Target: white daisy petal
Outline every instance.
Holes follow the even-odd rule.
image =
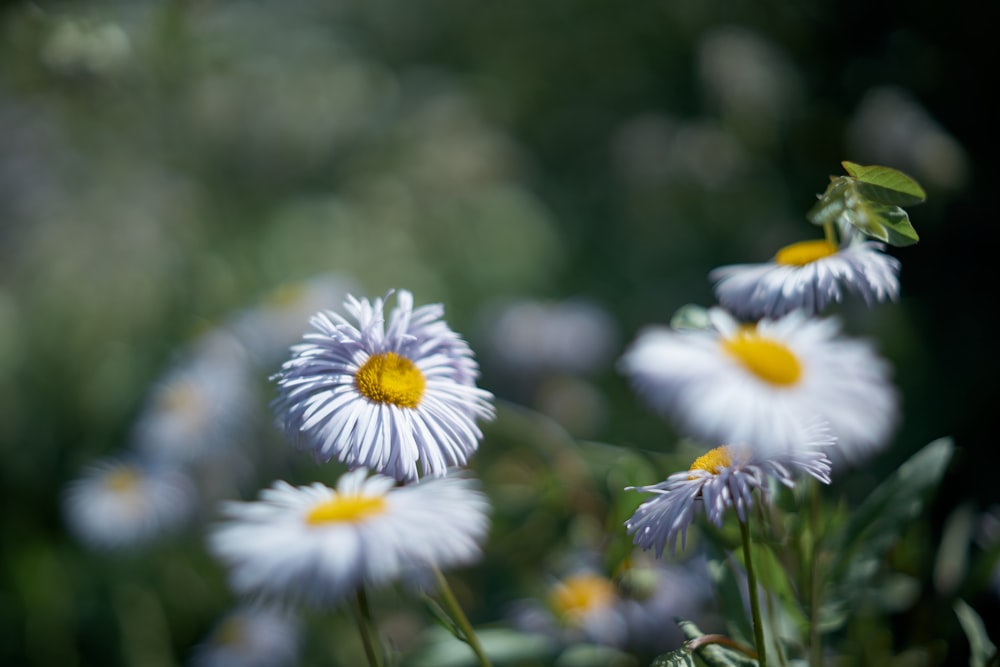
[[[819,438],[800,450],[765,455],[745,447],[724,446],[715,448],[695,461],[690,470],[672,474],[662,484],[627,488],[655,495],[640,505],[625,525],[635,544],[645,550],[653,549],[658,559],[667,548],[673,555],[679,540],[683,549],[686,545],[686,534],[698,511],[703,511],[708,519],[717,526],[721,526],[726,510],[733,508],[742,521],[746,521],[757,491],[766,502],[768,495],[768,479],[776,479],[787,486],[794,486],[790,472],[804,473],[829,484],[830,462],[822,448],[831,442],[821,432]],[[816,437],[818,431],[812,426],[810,433]]]
[[[838,441],[837,452],[855,462],[885,446],[898,420],[898,395],[889,378],[891,370],[867,342],[840,337],[836,320],[809,319],[798,311],[778,320],[763,320],[756,325],[740,325],[720,308],[710,310],[716,329],[674,330],[660,325],[643,331],[621,359],[621,367],[641,396],[689,434],[705,441],[746,444],[765,451],[788,452],[815,438],[810,425],[824,420]]]
[[[431,568],[443,569],[477,561],[488,530],[488,502],[474,481],[456,474],[400,487],[390,477],[370,474],[360,467],[343,475],[333,490],[319,483],[297,488],[279,480],[255,502],[230,502],[223,506],[225,520],[213,528],[208,538],[209,550],[229,568],[230,584],[238,594],[332,607],[364,585],[378,586],[397,581],[421,582]]]
[[[839,247],[825,241],[808,241],[783,248],[770,263],[729,265],[715,269],[709,275],[720,305],[741,318],[751,319],[780,317],[798,308],[811,315],[820,314],[829,303],[842,301],[845,292],[856,292],[870,306],[878,302],[897,299],[899,295],[898,274],[901,266],[897,259],[883,252],[885,245],[872,241],[850,241]]]
[[[286,432],[295,443],[313,452],[321,461],[336,458],[352,467],[366,467],[403,481],[414,481],[419,475],[444,476],[449,466],[464,465],[476,450],[483,434],[475,422],[494,418],[493,395],[475,385],[480,370],[467,343],[442,321],[443,308],[439,303],[414,309],[412,295],[404,290],[397,293],[397,304],[385,320],[383,298],[370,301],[349,296],[344,307],[356,324],[333,312],[318,313],[311,321],[314,331],[305,335],[275,377],[280,393],[277,405]]]

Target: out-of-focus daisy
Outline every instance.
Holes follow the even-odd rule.
[[[689,470],[672,474],[663,482],[654,485],[630,488],[656,496],[642,503],[625,525],[635,544],[646,550],[653,549],[659,559],[667,545],[674,554],[679,539],[683,549],[686,545],[686,533],[698,510],[703,510],[708,520],[721,527],[725,512],[732,507],[742,521],[746,521],[753,502],[753,493],[757,490],[765,501],[768,497],[770,482],[774,480],[788,487],[794,486],[794,474],[807,474],[824,483],[829,483],[830,462],[821,447],[833,444],[828,435],[816,430],[819,440],[811,442],[809,447],[764,456],[747,447],[719,446],[696,459]]]
[[[81,542],[92,548],[111,549],[141,546],[180,527],[192,516],[197,504],[195,488],[189,478],[177,469],[160,465],[150,465],[139,461],[109,458],[92,464],[83,471],[80,477],[67,486],[63,499],[63,509],[68,528]]]
[[[609,363],[619,344],[619,332],[614,320],[607,311],[595,303],[585,299],[570,299],[562,301],[545,301],[524,299],[495,306],[484,317],[484,336],[487,340],[489,355],[499,371],[505,371],[519,375],[552,372],[583,374],[598,370]]]
[[[877,302],[897,299],[899,295],[898,277],[900,261],[883,252],[884,244],[873,241],[861,241],[853,237],[841,245],[825,240],[802,241],[780,248],[770,263],[723,266],[710,272],[709,277],[715,284],[715,293],[720,305],[739,317],[751,319],[780,317],[796,309],[801,309],[811,316],[820,313],[831,302],[841,302],[846,291],[859,294],[869,306]]]
[[[492,394],[475,386],[479,368],[467,343],[442,320],[443,308],[439,303],[414,308],[411,292],[401,290],[387,323],[383,317],[384,301],[348,298],[344,306],[356,324],[331,311],[320,312],[310,320],[315,331],[306,335],[304,342],[292,348],[293,354],[276,376],[280,392],[278,404],[286,431],[295,442],[312,451],[321,461],[336,458],[352,467],[363,466],[400,480],[411,481],[418,477],[418,462],[424,476],[443,476],[449,466],[464,465],[476,449],[483,435],[475,420],[493,418]]]
[[[621,608],[621,600],[615,583],[605,575],[591,568],[582,568],[550,583],[544,601],[531,599],[518,601],[513,607],[511,612],[513,624],[523,631],[541,633],[552,638],[564,645],[589,643],[621,647],[626,640],[627,630]]]
[[[329,608],[367,584],[376,586],[398,580],[419,584],[433,567],[441,569],[477,561],[488,529],[488,502],[472,480],[458,476],[437,478],[406,486],[394,486],[393,479],[360,468],[342,475],[334,490],[319,483],[298,487],[279,481],[262,492],[257,502],[229,502],[223,507],[226,520],[211,531],[208,544],[212,553],[228,566],[231,586],[239,594],[298,601]]]
[[[177,366],[171,369],[154,387],[131,432],[131,447],[150,459],[174,463],[192,463],[218,454],[231,452],[234,447],[242,445],[260,401],[256,383],[242,346],[236,339],[221,331],[212,331],[194,343]]]
[[[355,281],[345,275],[330,273],[315,276],[309,279],[277,287],[268,293],[259,303],[237,314],[229,323],[229,328],[246,347],[251,358],[259,365],[273,370],[283,361],[289,346],[295,343],[306,332],[308,319],[311,315],[333,304],[342,303],[347,295],[356,289]]]
[[[657,654],[678,648],[686,639],[676,622],[678,618],[693,621],[706,633],[715,632],[713,626],[722,624],[708,613],[713,589],[705,560],[702,556],[682,562],[666,562],[652,558],[648,553],[636,551],[615,578],[622,598],[622,608],[628,630],[628,645],[631,650]]]
[[[797,311],[777,320],[764,319],[753,325],[742,325],[722,309],[712,308],[707,312],[712,326],[702,329],[673,329],[663,326],[648,327],[621,359],[621,368],[648,403],[673,419],[681,428],[702,441],[750,445],[763,451],[783,452],[810,442],[810,425],[818,420],[827,422],[838,442],[837,452],[849,460],[857,460],[884,445],[897,422],[898,395],[889,378],[890,369],[867,342],[839,336],[839,322],[834,318],[812,319]]]
[[[195,647],[190,663],[191,667],[283,667],[297,664],[299,654],[301,629],[298,620],[288,612],[260,605],[236,609],[222,618],[213,630],[207,640]]]

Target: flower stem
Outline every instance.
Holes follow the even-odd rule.
[[[482,667],[491,667],[491,663],[485,653],[469,621],[454,595],[443,573],[439,569],[433,568],[438,584],[440,597],[446,610],[462,632],[466,641],[475,653]]]
[[[379,652],[376,639],[373,635],[374,622],[370,610],[365,590],[362,586],[357,593],[357,612],[356,616],[359,632],[369,665],[371,667],[380,667],[380,661]]]
[[[811,536],[813,543],[810,549],[809,574],[809,603],[810,626],[809,634],[810,648],[810,667],[822,667],[822,646],[819,628],[820,594],[820,563],[819,565],[821,532],[819,488],[817,484],[811,484],[810,510]]]
[[[752,559],[750,532],[748,522],[741,519],[739,520],[748,584],[748,589],[758,661],[759,667],[766,667],[767,663],[763,628],[757,586],[757,581]]]
[[[824,222],[824,228],[825,240],[830,243],[836,244],[837,240],[836,239],[835,231],[833,223],[829,222]]]

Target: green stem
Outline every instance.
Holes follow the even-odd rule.
[[[822,667],[822,647],[819,626],[820,592],[819,552],[820,534],[820,497],[818,484],[812,483],[811,488],[810,516],[811,528],[811,536],[813,543],[810,547],[809,578],[810,603],[809,607],[810,619],[809,639],[810,647],[810,667]]]
[[[462,608],[459,604],[442,572],[438,569],[434,568],[441,599],[446,610],[462,632],[467,642],[474,652],[478,659],[481,667],[491,667],[491,664]]]
[[[828,242],[836,245],[837,242],[836,237],[834,226],[832,222],[825,222],[823,226],[824,228],[825,240]]]
[[[356,617],[359,631],[369,665],[371,667],[380,667],[380,651],[373,633],[374,623],[370,610],[365,590],[362,586],[357,593],[357,612]]]
[[[749,526],[747,521],[739,520],[740,525],[748,587],[755,639],[755,644],[758,655],[758,663],[760,667],[766,667],[767,663],[763,628],[757,586],[756,574],[753,565],[751,550],[751,543]]]

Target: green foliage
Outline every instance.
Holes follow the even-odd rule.
[[[954,610],[964,631],[968,637],[971,650],[970,661],[970,667],[986,667],[990,665],[997,665],[1000,658],[996,645],[991,641],[981,618],[969,604],[959,598],[954,605]]]
[[[913,178],[897,170],[881,166],[863,166],[845,161],[843,165],[849,176],[832,177],[826,191],[819,197],[819,201],[808,211],[807,216],[814,224],[825,226],[840,224],[849,224],[865,235],[896,246],[904,246],[916,243],[919,239],[903,207],[921,203],[926,199],[926,192]]]

